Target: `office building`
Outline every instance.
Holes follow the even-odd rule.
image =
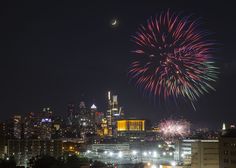
[[[108,103],[106,116],[108,127],[108,135],[110,136],[114,136],[112,135],[116,136],[117,134],[116,126],[117,122],[115,122],[119,119],[122,119],[124,117],[124,113],[123,108],[119,106],[118,101],[118,95],[113,95],[109,90],[107,97],[108,98],[107,101]]]
[[[197,141],[192,143],[191,165],[191,168],[219,168],[219,141],[217,140],[199,140]]]
[[[232,128],[228,128],[230,129],[224,129],[222,134],[219,139],[219,148],[220,164],[220,168],[236,168],[236,129]]]

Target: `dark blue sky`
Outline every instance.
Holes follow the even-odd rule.
[[[233,3],[229,2],[181,1],[176,2],[170,1],[148,1],[144,0],[131,2],[121,1],[92,1],[84,3],[79,1],[17,1],[1,2],[0,9],[0,48],[0,73],[1,77],[0,88],[0,102],[1,108],[0,113],[1,121],[16,113],[24,114],[31,111],[38,111],[44,106],[50,106],[54,108],[56,114],[66,114],[66,104],[71,101],[78,103],[84,98],[90,104],[95,102],[100,110],[105,110],[105,95],[107,90],[112,90],[119,94],[119,99],[125,109],[126,115],[149,118],[155,121],[171,116],[182,116],[199,125],[219,126],[223,121],[236,122],[235,106],[236,102],[235,96],[236,92],[236,64],[235,51],[236,25],[235,21],[236,15]],[[217,91],[201,97],[197,105],[197,111],[193,110],[189,107],[175,107],[164,109],[161,104],[155,105],[141,94],[133,85],[128,83],[127,71],[131,58],[131,52],[132,45],[130,38],[140,24],[144,24],[149,17],[168,9],[188,15],[192,13],[195,18],[200,18],[204,28],[214,33],[211,37],[220,43],[216,56],[221,73],[215,86]],[[116,29],[110,28],[110,20],[115,17],[119,18],[121,24]]]

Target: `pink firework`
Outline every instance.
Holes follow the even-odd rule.
[[[199,29],[199,24],[195,21],[190,20],[190,17],[182,17],[168,11],[154,18],[150,18],[145,26],[141,26],[132,38],[136,46],[136,49],[132,51],[134,54],[134,59],[130,66],[129,75],[133,81],[135,81],[136,85],[143,90],[145,94],[149,93],[149,95],[157,96],[165,100],[170,97],[175,99],[180,98],[187,98],[193,104],[202,95],[210,90],[214,90],[214,87],[210,84],[217,79],[218,69],[214,64],[213,58],[214,48],[215,44],[207,39],[208,35],[205,31]]]
[[[165,120],[159,123],[158,128],[159,126],[160,132],[163,136],[163,137],[168,138],[182,137],[186,137],[190,132],[190,123],[188,121],[184,120],[175,120],[169,119],[171,120]]]

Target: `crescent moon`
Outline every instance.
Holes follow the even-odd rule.
[[[112,26],[114,26],[118,23],[117,22],[115,19],[112,23]]]

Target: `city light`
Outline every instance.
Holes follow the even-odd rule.
[[[89,150],[87,150],[86,153],[88,153],[88,154],[92,152]]]
[[[143,152],[143,155],[146,156],[147,156],[147,152]]]
[[[171,164],[171,166],[176,166],[178,164],[174,161],[172,161]]]
[[[121,151],[119,151],[118,156],[120,158],[122,158],[123,154]]]
[[[152,165],[151,168],[157,168],[157,166],[156,165]]]
[[[109,154],[109,156],[113,156],[113,152],[110,151]]]
[[[132,155],[136,155],[137,153],[137,151],[133,150],[132,153]]]
[[[157,152],[155,150],[153,153],[153,157],[157,157]]]

